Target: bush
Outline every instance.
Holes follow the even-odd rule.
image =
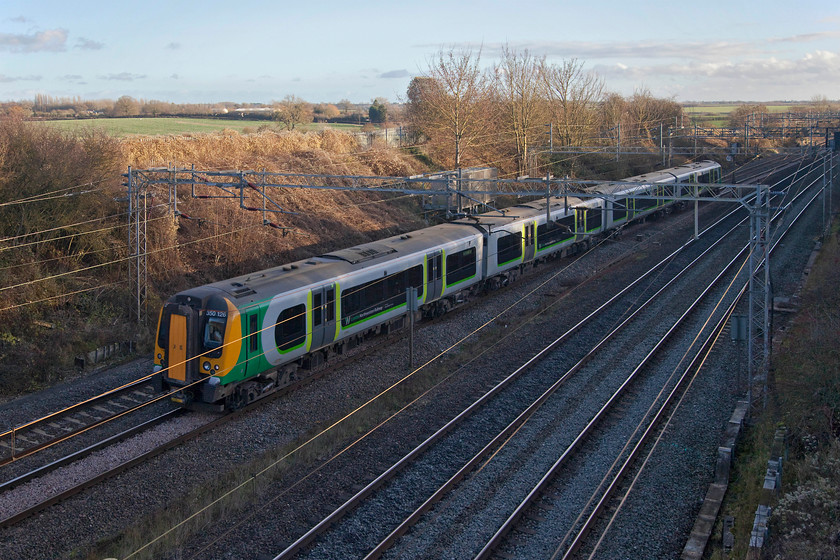
[[[108,325],[96,327],[89,317],[104,314],[102,303],[116,293],[112,285],[122,279],[120,258],[124,253],[124,229],[116,229],[119,206],[115,200],[120,190],[119,183],[122,160],[117,141],[94,131],[73,135],[13,117],[0,120],[0,272],[2,295],[0,308],[0,391],[6,394],[32,389],[60,378],[58,371],[72,364],[74,354],[86,344],[112,342],[121,329]],[[110,322],[122,312],[107,313]],[[73,294],[85,294],[82,299]]]

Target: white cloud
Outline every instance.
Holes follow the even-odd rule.
[[[11,83],[21,81],[40,81],[43,77],[39,75],[19,76],[8,76],[0,73],[0,83]]]
[[[132,81],[146,78],[146,75],[134,74],[127,72],[120,72],[122,73],[102,75],[97,77],[104,80],[125,81]]]
[[[658,94],[663,94],[666,90],[679,93],[687,99],[731,99],[738,97],[759,100],[782,99],[809,99],[816,92],[825,91],[830,98],[837,95],[832,92],[840,91],[840,53],[821,50],[816,50],[796,58],[781,58],[777,57],[753,58],[745,60],[697,61],[681,63],[643,65],[628,65],[620,63],[608,65],[598,65],[593,69],[611,85],[617,82],[634,84],[645,83]]]
[[[59,29],[61,28],[28,34],[16,34],[0,33],[0,51],[5,50],[15,53],[25,53],[46,51],[57,52],[66,50],[66,45],[68,33],[65,29]]]
[[[647,75],[670,76],[701,76],[711,78],[731,78],[749,80],[788,79],[793,75],[801,78],[813,74],[824,74],[828,77],[833,76],[835,80],[840,74],[840,54],[832,52],[818,50],[812,53],[806,53],[801,59],[781,59],[774,57],[737,61],[680,63],[648,66],[640,65],[629,66],[621,63],[613,65],[600,65],[595,68],[596,72],[607,77],[613,76],[625,78],[633,78]]]
[[[410,76],[409,72],[404,69],[399,70],[394,70],[383,73],[378,76],[381,78],[404,78]]]
[[[818,32],[796,35],[788,37],[781,37],[768,39],[768,43],[795,43],[810,42],[825,39],[834,39],[840,37],[840,31],[826,31],[824,32]]]
[[[79,38],[76,43],[75,48],[86,50],[100,50],[104,48],[104,44],[100,42],[83,38]]]

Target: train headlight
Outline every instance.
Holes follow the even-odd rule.
[[[219,365],[217,364],[215,365],[214,366],[214,370],[217,371],[219,370]]]
[[[203,369],[206,371],[210,371],[211,367],[211,365],[209,361],[205,361],[202,365]]]
[[[158,353],[157,355],[157,359],[160,360],[162,360],[162,356],[163,357],[161,353]]]

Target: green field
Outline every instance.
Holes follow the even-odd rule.
[[[731,103],[727,104],[723,103],[719,104],[709,103],[710,104],[688,105],[684,105],[683,108],[684,113],[699,125],[703,126],[720,127],[725,127],[729,126],[729,114],[741,105]],[[780,113],[795,112],[802,109],[802,104],[778,104],[774,105],[766,105],[768,113]]]
[[[146,118],[109,118],[43,121],[46,125],[68,130],[78,130],[87,128],[100,129],[118,137],[134,135],[173,135],[217,132],[225,129],[245,133],[257,132],[261,127],[277,130],[281,130],[276,122],[234,119],[188,118],[181,117],[177,118],[152,117]],[[295,127],[303,131],[316,130],[324,128],[335,128],[345,130],[358,130],[360,126],[349,124],[311,124]]]
[[[687,114],[720,115],[721,116],[727,115],[741,105],[739,104],[723,104],[717,105],[710,104],[706,105],[687,105],[683,106],[683,110]],[[782,113],[795,110],[802,105],[766,105],[768,112],[773,113]]]

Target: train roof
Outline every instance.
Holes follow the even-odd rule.
[[[331,252],[320,256],[321,258],[345,261],[353,265],[375,260],[390,255],[404,256],[420,252],[427,252],[430,248],[461,240],[479,235],[477,231],[467,228],[461,223],[446,223],[402,234],[385,239]]]
[[[478,230],[459,224],[442,224],[383,239],[339,250],[210,284],[201,288],[195,288],[184,293],[210,288],[224,292],[234,299],[246,298],[244,302],[261,300],[279,292],[328,281],[345,274],[409,255],[425,252],[435,247],[482,235]]]
[[[203,298],[218,289],[234,299],[242,299],[243,303],[270,297],[278,292],[328,281],[348,273],[413,254],[426,252],[436,247],[482,235],[480,230],[489,232],[519,220],[537,216],[546,211],[544,199],[530,202],[510,207],[501,212],[496,211],[470,216],[445,224],[437,225],[309,258],[191,289],[181,293]],[[656,183],[686,177],[692,173],[720,167],[716,162],[702,161],[628,178],[623,182]],[[592,200],[570,196],[551,198],[551,212],[567,208],[571,210]],[[587,190],[612,193],[628,188],[605,183]]]
[[[699,172],[720,168],[720,165],[713,161],[708,160],[704,160],[699,162],[690,163],[666,169],[651,172],[627,178],[621,180],[621,183],[639,183],[650,184],[672,182],[676,179],[679,181]],[[619,193],[636,189],[636,187],[621,184],[617,185],[613,183],[606,182],[587,189],[591,191],[609,194]]]
[[[529,202],[523,203],[508,207],[501,211],[494,211],[473,215],[458,219],[454,223],[474,226],[489,232],[515,222],[526,219],[531,219],[545,214],[546,208],[546,200],[536,200]],[[551,196],[550,209],[553,212],[566,209],[570,212],[576,207],[586,203],[581,199],[573,196],[565,197],[557,197]]]
[[[721,167],[716,162],[706,160],[698,162],[689,163],[671,168],[651,172],[622,180],[625,182],[635,182],[654,183],[672,181],[675,176],[681,178],[703,171]]]

